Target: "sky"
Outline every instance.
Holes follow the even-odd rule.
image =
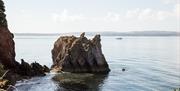
[[[4,0],[5,4],[8,23],[8,26],[11,32],[16,33],[56,33],[77,32],[95,32],[114,31],[118,32],[141,31],[180,31],[180,0]]]

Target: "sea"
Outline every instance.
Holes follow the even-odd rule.
[[[155,37],[149,36],[150,37],[142,36],[101,36],[102,51],[108,63],[111,70],[109,74],[104,78],[93,88],[87,91],[174,91],[175,88],[180,88],[180,37],[176,37],[170,36],[169,37],[163,36],[153,36]],[[51,51],[53,47],[54,42],[62,35],[46,35],[42,36],[32,35],[15,35],[14,39],[15,43],[16,56],[16,60],[20,62],[20,59],[23,59],[29,63],[38,62],[43,65],[48,65],[46,66],[51,67],[52,63],[52,58]],[[34,77],[30,79],[26,79],[21,81],[18,81],[14,88],[14,91],[76,91],[74,90],[70,90],[66,89],[62,90],[62,87],[56,82],[51,79],[57,74],[52,72],[51,73],[47,73],[47,75],[43,77]],[[94,36],[88,36],[88,38],[92,38]],[[123,68],[126,71],[122,71]],[[84,89],[80,91],[85,91]]]

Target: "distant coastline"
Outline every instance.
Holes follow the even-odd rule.
[[[87,37],[88,36],[91,36],[96,34],[100,34],[102,36],[180,36],[180,32],[170,31],[134,31],[132,32],[86,32]],[[17,36],[52,36],[67,35],[78,35],[82,32],[73,32],[71,33],[13,33]]]

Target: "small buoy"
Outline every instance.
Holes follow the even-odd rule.
[[[125,68],[123,68],[122,71],[125,71]]]

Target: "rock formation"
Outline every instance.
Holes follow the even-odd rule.
[[[50,70],[45,66],[44,67],[37,63],[33,63],[30,65],[23,60],[22,60],[21,64],[16,61],[15,58],[15,44],[13,38],[14,37],[12,33],[9,31],[7,22],[5,12],[4,14],[5,10],[4,4],[2,0],[0,0],[0,65],[4,66],[2,68],[1,66],[0,73],[1,73],[0,76],[4,75],[4,77],[0,79],[0,85],[2,80],[3,83],[4,79],[7,79],[10,84],[15,84],[15,83],[18,79],[22,79],[25,76],[29,77],[36,76],[41,76],[46,74],[44,73]],[[4,87],[2,86],[0,86],[0,89]],[[6,72],[7,71],[6,75],[4,72]]]
[[[40,65],[39,63],[35,62],[30,64],[30,65],[22,59],[21,58],[21,63],[19,67],[21,70],[20,69],[18,73],[22,75],[23,76],[44,76],[45,74],[45,72],[49,72],[50,70],[49,71],[48,67]]]
[[[54,47],[52,50],[52,55],[53,63],[52,68],[62,70],[60,71],[75,72],[81,72],[98,73],[106,73],[110,71],[110,70],[103,54],[102,55],[101,45],[100,40],[101,42],[100,35],[96,35],[92,40],[87,39],[84,35],[86,34],[84,33],[83,33],[79,36],[81,37],[69,36],[63,36],[61,37],[55,42]]]
[[[15,65],[15,55],[14,46],[13,35],[9,30],[7,26],[7,22],[5,17],[7,16],[4,14],[5,8],[4,10],[4,5],[3,1],[0,0],[0,62],[7,68],[13,68]]]

